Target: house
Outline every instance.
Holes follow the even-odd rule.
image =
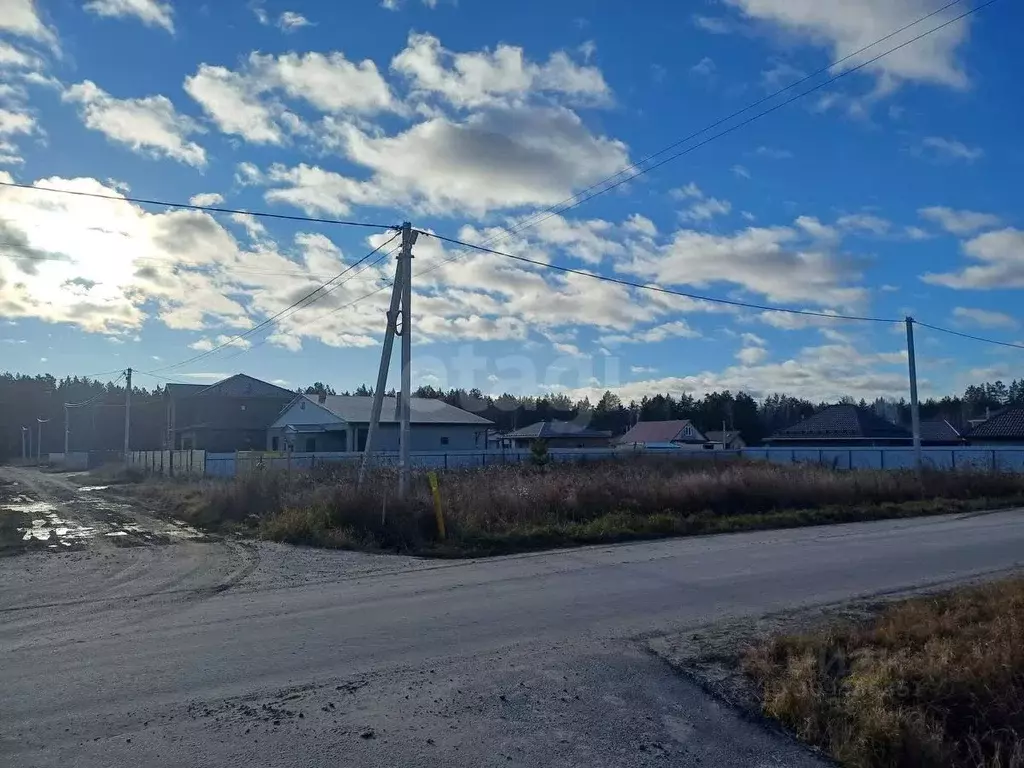
[[[964,437],[971,446],[1000,445],[1010,444],[1019,445],[1024,445],[1024,407],[1017,407],[1011,406],[995,413],[988,419],[970,429]]]
[[[705,433],[707,440],[717,448],[728,450],[739,450],[747,447],[746,443],[743,439],[741,433],[737,430],[728,430],[724,431],[710,431]]]
[[[352,452],[364,450],[373,406],[373,396],[322,395],[300,395],[291,400],[266,431],[265,447],[272,451],[291,449],[300,452]],[[444,451],[483,450],[487,444],[487,434],[493,422],[437,399],[412,397],[410,401],[411,411],[411,451]],[[397,451],[399,447],[400,415],[398,397],[384,397],[379,427],[374,446],[375,451]]]
[[[841,404],[830,406],[796,424],[777,432],[765,441],[770,447],[838,447],[904,446],[912,444],[912,436],[909,430],[883,419],[870,410],[853,405]]]
[[[933,446],[959,446],[964,444],[964,438],[956,428],[946,420],[940,419],[921,421],[920,426],[920,432],[922,445]]]
[[[165,387],[164,398],[167,414],[167,431],[164,445],[166,449],[221,451],[258,450],[265,444],[267,429],[284,408],[295,396],[294,392],[243,374],[238,374],[211,385],[169,384]]]
[[[674,420],[672,421],[662,421],[640,422],[615,441],[616,445],[624,447],[703,449],[709,445],[709,439],[696,428],[690,420]]]
[[[611,432],[590,429],[574,422],[551,420],[537,423],[508,433],[504,436],[516,448],[529,448],[533,443],[543,440],[551,448],[580,448],[607,447],[611,441]]]
[[[794,425],[776,433],[764,442],[771,447],[862,447],[913,446],[913,437],[910,429],[893,423],[877,415],[874,411],[853,405],[842,404],[830,406]],[[922,446],[954,446],[963,444],[962,437],[952,425],[943,420],[929,420],[920,423]]]

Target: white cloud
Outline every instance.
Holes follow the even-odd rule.
[[[8,43],[0,40],[0,68],[8,67],[19,68],[27,68],[39,65],[39,61],[32,55],[23,51]]]
[[[939,225],[947,232],[958,235],[967,235],[983,229],[990,229],[1000,225],[1000,218],[992,214],[963,210],[957,210],[946,207],[934,206],[920,209],[918,213],[923,218]]]
[[[738,177],[742,178],[751,179],[751,173],[745,166],[737,164],[732,167],[732,173]]]
[[[201,64],[196,74],[185,79],[184,87],[186,92],[199,103],[208,116],[222,132],[237,135],[253,143],[278,144],[283,141],[284,133],[277,121],[274,106],[263,103],[258,90],[244,77],[223,67]]]
[[[829,47],[834,60],[845,57],[938,8],[942,0],[906,0],[902,2],[887,0],[863,0],[853,3],[848,0],[725,0],[749,18],[769,24],[812,45]],[[965,89],[969,82],[959,60],[959,51],[969,35],[969,22],[963,19],[867,65],[867,69],[878,75],[888,89],[900,81],[920,82]],[[914,26],[885,42],[885,51],[920,35],[921,26]],[[855,66],[877,55],[878,49],[873,48],[845,62],[846,67]],[[953,8],[929,20],[931,27],[958,14],[959,9]]]
[[[0,108],[0,136],[9,136],[17,134],[30,134],[34,132],[36,127],[35,119],[31,115]]]
[[[684,221],[701,222],[709,221],[716,216],[728,214],[731,210],[731,203],[714,198],[709,197],[696,203],[681,213],[680,216]]]
[[[100,16],[122,18],[135,17],[146,25],[161,27],[169,32],[174,33],[173,14],[173,8],[169,3],[158,0],[91,0],[84,5],[84,9]]]
[[[573,111],[555,107],[491,108],[457,122],[438,116],[391,137],[367,134],[352,124],[338,125],[337,140],[349,160],[372,171],[372,179],[360,181],[316,167],[272,168],[271,180],[287,186],[267,192],[268,199],[289,202],[308,211],[346,212],[351,204],[415,206],[426,212],[481,216],[492,210],[554,204],[615,172],[628,162],[625,146],[618,141],[592,135]]]
[[[610,91],[600,71],[596,67],[578,65],[563,51],[554,52],[545,64],[528,61],[522,48],[501,44],[493,51],[454,53],[442,47],[440,41],[432,35],[414,33],[409,36],[407,48],[392,59],[391,68],[409,80],[415,97],[423,98],[429,95],[438,95],[457,107],[467,108],[523,102],[528,96],[542,93],[554,94],[590,103],[602,103],[610,100]]]
[[[1002,328],[1015,329],[1020,327],[1020,322],[1015,318],[1000,312],[974,308],[956,307],[953,311],[953,317],[959,321],[985,328]]]
[[[932,235],[926,230],[917,226],[906,226],[903,233],[911,240],[918,241],[929,239]]]
[[[805,233],[790,227],[752,227],[729,236],[686,230],[677,231],[672,241],[656,250],[635,253],[633,260],[620,266],[623,270],[649,278],[661,285],[684,285],[707,286],[720,283],[731,283],[779,302],[809,301],[821,305],[854,305],[864,300],[866,293],[863,288],[851,286],[849,282],[860,277],[856,263],[832,254],[825,243],[807,243]]]
[[[86,80],[67,89],[62,96],[64,100],[80,105],[83,122],[88,128],[101,132],[113,141],[123,144],[140,153],[171,158],[198,167],[206,166],[205,149],[186,138],[201,129],[193,120],[177,113],[171,101],[162,95],[141,98],[117,99],[100,88],[91,81]]]
[[[16,35],[38,40],[56,46],[56,34],[42,20],[38,12],[35,0],[0,0],[0,30]]]
[[[801,216],[796,219],[795,225],[817,240],[828,242],[837,242],[840,236],[838,231],[834,227],[821,223],[816,217]]]
[[[869,232],[876,235],[884,235],[891,229],[891,222],[872,214],[861,214],[853,214],[841,216],[836,222],[839,227],[850,230],[857,230]]]
[[[720,17],[711,17],[703,15],[694,15],[692,18],[694,24],[697,28],[712,34],[728,34],[734,31],[736,27],[730,20]]]
[[[657,325],[647,329],[629,334],[616,334],[603,337],[600,342],[610,346],[622,344],[645,344],[658,343],[673,338],[687,338],[691,339],[700,338],[701,334],[688,325],[684,320],[677,320]]]
[[[640,366],[634,365],[630,367],[630,372],[633,374],[647,374],[656,373],[657,369],[652,367]]]
[[[745,332],[741,334],[741,338],[744,344],[748,346],[766,346],[767,342],[764,338],[749,332]]]
[[[758,346],[742,347],[736,354],[736,358],[744,365],[751,366],[758,365],[764,362],[768,357],[768,352],[765,348]]]
[[[210,192],[212,193],[200,193],[191,197],[189,201],[191,205],[206,207],[211,206],[218,206],[224,203],[224,197],[218,193]]]
[[[292,32],[304,27],[314,25],[304,16],[296,12],[286,11],[280,15],[277,22],[277,26],[285,32]]]
[[[717,69],[713,60],[709,57],[705,56],[696,64],[690,68],[690,72],[701,77],[711,77],[716,73]]]
[[[204,352],[226,345],[225,348],[248,349],[252,347],[252,342],[247,338],[235,338],[238,334],[232,335],[221,334],[213,338],[204,337],[188,345],[192,349]]]
[[[963,247],[966,256],[981,263],[967,267],[959,272],[939,274],[929,273],[921,277],[925,282],[957,289],[992,289],[1024,287],[1024,232],[1014,228],[1005,229],[984,233],[966,242]]]
[[[754,154],[771,159],[778,160],[792,159],[794,155],[792,151],[785,149],[775,148],[763,145],[760,145],[754,152]]]
[[[648,218],[640,214],[631,214],[627,219],[623,227],[629,231],[644,237],[652,238],[656,236],[658,232],[656,225]]]
[[[914,147],[914,153],[940,161],[963,161],[971,164],[985,155],[983,148],[970,146],[958,140],[932,136],[924,138],[918,147]]]

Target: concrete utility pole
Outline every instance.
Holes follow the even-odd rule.
[[[402,402],[407,404],[410,375],[407,361],[411,359],[411,346],[409,305],[411,301],[411,269],[412,247],[419,233],[414,232],[409,221],[402,225],[402,246],[397,261],[392,294],[388,312],[386,330],[366,441],[357,481],[361,487],[372,456],[377,435],[395,337],[398,333],[398,320],[400,309],[402,316],[402,357],[403,363]],[[402,426],[400,449],[400,495],[408,485],[408,413],[404,404],[401,411]]]
[[[399,499],[407,498],[410,486],[411,464],[410,456],[411,442],[411,348],[412,320],[411,306],[412,294],[411,290],[412,278],[412,247],[416,241],[419,232],[412,231],[410,227],[403,227],[402,258],[405,264],[403,284],[401,338],[402,336],[401,363],[400,440]]]
[[[45,423],[48,423],[49,419],[42,419],[37,417],[38,428],[37,443],[36,450],[37,448],[37,466],[41,464],[41,449],[42,445],[41,434],[42,425]]]
[[[64,446],[65,464],[67,461],[67,455],[69,451],[69,407],[66,402],[64,405]]]
[[[132,369],[129,367],[126,371],[125,417],[124,438],[124,458],[126,467],[129,461],[130,443],[130,415],[132,384]]]
[[[30,433],[30,429],[24,426],[21,426],[22,459],[22,464],[27,464],[28,455],[26,452],[26,433]]]
[[[922,466],[919,402],[918,393],[916,362],[913,328],[914,322],[913,318],[908,316],[905,320],[906,326],[911,400],[911,411],[913,442],[916,470],[920,473]]]

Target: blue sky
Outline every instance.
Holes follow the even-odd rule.
[[[536,226],[504,231],[657,150],[940,7],[939,0],[740,0],[647,4],[391,0],[222,2],[171,0],[0,0],[0,178],[22,184],[390,224],[409,219],[418,227],[544,261],[715,297],[818,311],[920,320],[1006,341],[1022,341],[1018,291],[1024,284],[1024,233],[1017,199],[1024,157],[1018,77],[1024,62],[1013,37],[1024,19],[1019,3],[1003,0],[702,148]],[[238,371],[297,387],[322,379],[341,389],[374,380],[387,295],[391,262],[360,272],[325,299],[239,344],[180,365],[281,310],[389,237],[370,230],[179,211],[0,187],[0,368],[27,372],[92,373],[130,366],[181,381],[207,381]],[[421,238],[416,248],[415,382],[521,393],[620,394],[744,389],[759,395],[781,390],[814,399],[906,394],[903,326],[824,320],[733,309],[565,275]],[[918,345],[924,395],[958,390],[971,381],[1019,376],[1020,352],[920,330]],[[873,56],[972,7],[962,2],[870,51]],[[140,385],[163,380],[139,374]]]

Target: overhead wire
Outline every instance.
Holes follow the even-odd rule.
[[[1006,347],[1024,350],[1024,344],[1012,343],[966,333],[943,327],[923,322],[912,318],[912,321],[915,325],[935,331],[979,342]]]
[[[808,310],[801,310],[707,296],[699,294],[608,276],[516,255],[469,243],[456,239],[432,233],[432,237],[449,243],[568,274],[580,276],[632,288],[645,290],[695,300],[769,312],[775,312],[842,320],[888,323],[897,323],[902,321],[898,319],[854,315]]]
[[[108,392],[104,391],[89,399],[89,400],[76,403],[65,403],[62,405],[66,408],[78,408],[87,406],[101,399],[109,394]],[[125,378],[125,374],[123,373],[118,378],[111,382],[108,382],[112,385],[116,385]]]
[[[119,195],[113,195],[77,190],[59,189],[15,182],[0,181],[0,186],[120,202],[128,202],[143,205],[158,206],[177,209],[250,216],[278,220],[339,225],[377,229],[394,230],[400,228],[395,224],[380,224],[328,218],[276,213],[264,211],[255,211],[229,208],[221,206],[208,206]]]
[[[233,345],[264,328],[272,324],[287,313],[297,311],[311,305],[337,288],[327,289],[327,287],[364,262],[402,235],[398,232],[382,243],[327,282],[321,285],[287,307],[242,333],[235,336],[208,350],[203,351],[183,361],[165,366],[158,367],[145,373],[153,373],[173,370],[206,358],[220,350]]]
[[[603,181],[589,188],[601,187],[588,193],[572,196],[570,204],[549,211],[545,216],[530,223],[528,227],[533,227],[554,216],[561,214],[657,169],[714,141],[749,125],[801,99],[875,63],[883,58],[994,4],[998,0],[988,0],[938,25],[851,67],[818,84],[743,120],[653,164],[639,167],[640,161],[625,170],[637,169],[635,173],[616,180],[605,186]],[[841,63],[849,59],[954,5],[962,0],[957,0],[941,8],[861,49],[836,63]],[[756,102],[731,116],[722,119],[691,136],[695,137],[768,100],[806,81],[812,75],[802,79],[772,95]],[[526,227],[518,226],[505,230],[483,242],[489,243],[506,238]],[[433,271],[463,256],[459,253],[425,271]],[[652,156],[657,156],[689,140],[683,139]],[[831,70],[837,64],[832,64],[823,71]],[[624,172],[620,172],[609,178],[615,178]]]

